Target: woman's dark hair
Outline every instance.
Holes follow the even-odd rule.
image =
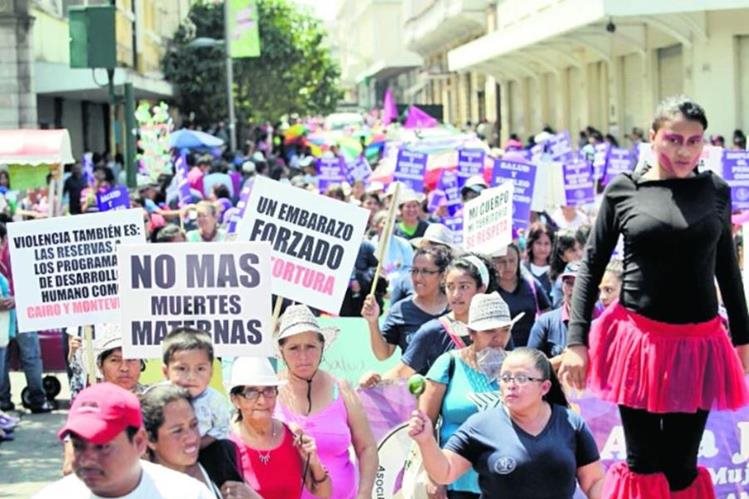
[[[550,362],[544,353],[537,349],[526,347],[517,347],[510,352],[509,355],[525,355],[533,361],[534,367],[540,371],[544,379],[550,380],[551,386],[548,392],[543,398],[547,403],[570,407],[561,385]]]
[[[440,272],[444,272],[452,260],[452,254],[450,249],[441,245],[433,245],[435,244],[420,248],[415,251],[413,261],[420,256],[431,256],[435,264],[438,268]]]
[[[511,250],[515,252],[518,258],[518,262],[516,268],[516,276],[518,283],[522,283],[522,273],[520,257],[521,259],[521,253],[519,247],[514,243],[510,243],[507,247],[507,251]]]
[[[579,244],[575,232],[568,230],[561,230],[556,235],[552,250],[549,275],[550,278],[553,282],[563,272],[568,262],[565,262],[562,257],[567,250],[575,247],[575,244]]]
[[[152,386],[140,395],[141,410],[143,418],[143,425],[150,442],[156,442],[158,437],[158,431],[164,422],[164,411],[167,405],[176,401],[183,400],[190,404],[190,396],[186,389],[170,383],[166,382]]]
[[[213,188],[213,192],[217,199],[225,198],[226,199],[231,199],[231,195],[229,190],[227,186],[223,184],[214,184]]]
[[[657,107],[653,122],[651,126],[653,132],[657,132],[663,125],[667,121],[675,119],[678,115],[682,115],[686,120],[699,122],[705,131],[708,127],[708,123],[704,109],[692,99],[684,95],[678,95],[666,98]]]
[[[526,239],[526,252],[529,263],[533,263],[534,259],[533,252],[533,244],[544,235],[548,236],[553,247],[554,241],[554,234],[547,226],[547,225],[541,222],[536,222],[529,227]],[[546,264],[550,264],[551,253],[549,259]]]
[[[361,201],[363,206],[367,199],[372,199],[376,202],[378,206],[382,207],[382,202],[379,197],[376,193],[370,192],[371,193],[366,193],[362,196]]]
[[[586,246],[588,238],[593,227],[589,224],[582,224],[575,232],[575,237],[582,248]]]
[[[466,258],[467,254],[460,257],[453,259],[446,269],[445,274],[455,269],[466,272],[475,281],[477,289],[482,285],[482,281],[480,273],[476,265]],[[496,271],[490,261],[484,256],[474,253],[469,254],[479,259],[486,267],[489,278],[486,287],[485,293],[490,293],[498,290],[498,285]]]

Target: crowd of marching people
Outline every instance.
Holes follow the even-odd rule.
[[[743,375],[749,367],[749,318],[740,276],[729,191],[723,179],[697,168],[708,123],[703,108],[683,97],[665,100],[657,110],[648,138],[654,159],[614,178],[591,205],[535,213],[509,245],[481,254],[463,249],[438,213],[445,205],[432,194],[359,181],[332,186],[319,193],[368,210],[368,222],[339,315],[361,318],[369,333],[359,342],[379,360],[396,359],[390,370],[365,373],[355,387],[320,367],[326,350],[341,331],[319,325],[320,312],[300,304],[285,303],[273,336],[278,359],[243,357],[221,360],[225,394],[211,386],[215,359],[209,334],[183,327],[170,332],[162,344],[163,382],[145,386],[140,381],[144,361],[124,358],[119,326],[94,324],[94,373],[90,373],[80,332],[72,327],[63,335],[72,402],[65,426],[60,430],[63,479],[47,486],[36,497],[95,497],[266,498],[323,497],[362,499],[372,497],[378,466],[377,443],[356,391],[402,379],[424,385],[407,426],[424,468],[418,484],[429,497],[457,499],[500,497],[524,499],[572,498],[578,489],[591,499],[700,499],[714,497],[709,473],[697,465],[698,448],[710,409],[739,409],[749,401]],[[283,144],[268,127],[260,127],[242,154],[186,154],[189,203],[170,177],[140,179],[130,205],[143,208],[143,221],[149,243],[229,241],[242,193],[259,175],[318,193],[316,162],[305,143]],[[33,414],[55,409],[44,393],[39,339],[35,333],[16,334],[13,321],[14,286],[24,285],[11,276],[6,224],[47,216],[46,187],[15,195],[7,175],[0,174],[3,209],[0,218],[0,311],[11,311],[6,340],[17,344]],[[590,428],[568,401],[569,388],[588,389],[619,407],[627,445],[627,459],[605,471]],[[123,182],[122,161],[95,155],[69,169],[63,188],[70,216],[97,211],[96,194]],[[11,439],[18,422],[10,395],[8,347],[0,349],[0,440]],[[481,175],[467,179],[460,190],[464,204],[490,187]],[[594,153],[594,144],[615,139],[590,128],[581,139],[581,154]],[[376,250],[384,238],[389,241],[379,263]],[[506,150],[526,147],[513,135]],[[632,140],[645,141],[644,133],[634,130]],[[388,216],[392,208],[398,216],[392,228]]]

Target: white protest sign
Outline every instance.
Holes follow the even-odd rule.
[[[277,182],[262,176],[256,179],[244,216],[237,226],[237,241],[269,241],[272,245],[272,293],[336,315],[339,312],[363,238],[369,214],[367,210],[324,196]]]
[[[117,262],[116,249],[118,245],[143,243],[145,239],[142,208],[13,223],[8,224],[8,240],[15,284],[15,294],[19,331],[24,332],[113,321],[117,321],[120,306],[117,287]]]
[[[480,196],[465,203],[464,209],[463,238],[463,247],[468,251],[489,254],[495,253],[499,249],[504,247],[512,242],[512,203],[513,183],[509,181],[496,187],[484,190]]]
[[[121,328],[123,336],[123,353],[126,358],[161,358],[161,343],[169,332],[178,327],[190,327],[204,331],[212,337],[216,356],[271,356],[273,352],[271,325],[270,248],[267,243],[233,243],[219,245],[198,243],[149,244],[121,246],[118,253],[121,297]]]

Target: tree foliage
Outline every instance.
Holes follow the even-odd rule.
[[[261,51],[260,58],[233,59],[235,108],[239,127],[249,121],[276,120],[282,115],[296,113],[302,115],[331,113],[342,95],[339,86],[340,71],[324,42],[326,33],[319,20],[311,17],[286,0],[257,0]],[[193,112],[195,123],[207,125],[227,118],[224,46],[196,48],[187,45],[194,39],[200,37],[223,39],[224,29],[223,2],[203,0],[193,3],[187,19],[177,31],[162,62],[166,78],[177,86],[178,94],[176,100],[183,113]]]

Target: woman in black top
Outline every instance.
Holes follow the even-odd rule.
[[[655,163],[639,172],[617,176],[608,186],[577,277],[568,332],[568,345],[559,373],[569,383],[582,389],[588,368],[588,383],[605,398],[619,405],[627,447],[627,461],[611,468],[603,496],[609,498],[715,498],[709,473],[697,465],[697,453],[710,408],[737,409],[749,401],[743,374],[749,363],[749,332],[746,303],[731,234],[731,202],[729,185],[709,171],[700,173],[695,169],[701,153],[707,121],[702,107],[683,96],[665,100],[657,111],[650,134]],[[598,294],[596,289],[620,234],[624,237],[622,288],[618,305],[609,307],[591,327],[591,314]],[[716,277],[729,318],[731,343],[717,313],[719,305],[714,284]]]

